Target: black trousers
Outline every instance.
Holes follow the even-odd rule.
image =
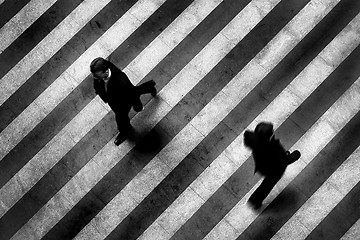
[[[155,85],[155,81],[151,80],[140,85],[135,87],[136,94],[133,99],[126,103],[122,103],[122,107],[121,108],[113,109],[113,110],[115,114],[117,126],[120,133],[123,134],[127,135],[129,132],[131,128],[130,120],[128,116],[128,114],[132,107],[136,112],[140,112],[143,108],[143,104],[141,103],[140,96],[143,94],[151,93],[154,89]]]
[[[266,176],[265,177],[259,187],[255,190],[251,196],[250,195],[249,201],[257,205],[261,205],[263,201],[281,178],[285,171],[288,165],[292,164],[295,161],[300,157],[300,155],[299,151],[294,151],[294,152],[287,156],[286,161],[283,163],[273,167],[268,173],[262,175]],[[277,161],[273,161],[271,162],[275,162]]]
[[[285,167],[282,167],[279,169],[270,174],[266,175],[259,187],[256,189],[250,197],[249,200],[250,201],[256,204],[261,204],[263,201],[274,187],[279,180],[280,180],[286,169],[286,165]]]

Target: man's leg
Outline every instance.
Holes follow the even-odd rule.
[[[281,178],[284,171],[281,174],[281,172],[267,176],[266,176],[260,185],[253,193],[248,200],[251,205],[256,209],[261,207],[263,201],[268,195],[275,185]]]
[[[129,135],[130,131],[132,127],[130,123],[130,120],[128,116],[128,113],[124,111],[125,112],[120,111],[122,112],[115,112],[116,122],[118,127],[119,133],[114,142],[117,146],[123,142]]]
[[[155,82],[152,80],[150,80],[136,87],[136,93],[138,97],[134,99],[132,105],[134,110],[137,112],[139,112],[143,110],[143,104],[142,104],[140,99],[140,95],[148,93],[151,93],[153,97],[154,96],[156,95],[157,91],[155,87]]]
[[[138,97],[138,98],[134,100],[133,105],[133,109],[137,112],[139,112],[143,110],[143,105],[140,99],[140,97]]]
[[[152,96],[155,96],[157,93],[157,89],[156,91],[155,84],[156,84],[154,80],[150,80],[136,87],[137,92],[139,96],[143,94],[150,93],[151,93]]]

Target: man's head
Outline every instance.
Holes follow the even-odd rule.
[[[262,144],[268,142],[273,135],[274,134],[273,125],[272,123],[266,122],[260,122],[256,127],[254,131],[246,130],[244,133],[244,142],[245,146],[253,150],[259,147],[262,147]]]
[[[259,145],[259,141],[258,137],[253,131],[247,130],[244,133],[244,145],[252,150],[253,150]]]
[[[273,124],[269,122],[261,122],[256,126],[255,131],[255,133],[258,134],[259,137],[263,139],[261,140],[266,140],[266,141],[270,139],[274,133],[273,126]]]
[[[104,79],[108,78],[109,74],[109,66],[108,61],[101,57],[98,57],[93,60],[90,65],[90,70],[93,75],[94,78],[97,79]]]

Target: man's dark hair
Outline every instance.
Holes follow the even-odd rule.
[[[248,130],[247,129],[244,133],[244,145],[249,148],[252,149],[254,149],[256,144],[256,140],[254,136],[254,132],[252,132]]]
[[[100,71],[104,72],[109,68],[108,63],[104,58],[100,57],[96,58],[91,62],[90,67],[90,71],[93,73]]]
[[[274,132],[273,128],[273,124],[269,122],[261,122],[256,126],[255,131],[255,132],[261,139],[265,140],[269,140],[271,136],[272,136]]]

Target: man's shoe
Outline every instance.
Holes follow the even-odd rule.
[[[140,100],[139,101],[138,103],[133,105],[133,107],[134,111],[139,112],[143,110],[144,108]]]
[[[119,133],[114,141],[114,143],[117,147],[118,146],[127,139],[127,136],[123,134]]]
[[[291,164],[296,161],[300,158],[301,154],[298,150],[293,151],[291,154],[287,151],[286,153],[287,153],[288,160],[288,164]]]
[[[260,208],[261,208],[262,204],[261,202],[255,201],[251,199],[249,199],[248,202],[248,204],[252,209],[257,210]]]

